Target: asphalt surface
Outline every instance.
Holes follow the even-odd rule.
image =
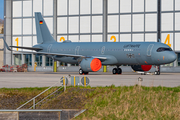
[[[90,83],[89,85],[94,87],[97,86],[109,86],[113,84],[116,86],[132,86],[137,84],[141,84],[144,86],[150,86],[148,87],[155,86],[160,86],[173,87],[180,86],[180,73],[163,73],[160,75],[143,75],[136,73],[129,72],[125,72],[121,75],[114,75],[110,72],[105,73],[101,72],[94,72],[96,73],[91,73],[88,75],[84,75],[90,79]],[[74,76],[78,76],[81,78],[80,79],[85,76],[83,75],[79,75],[78,72],[59,72],[55,73],[51,72],[30,72],[16,73],[4,72],[0,72],[0,88],[13,88],[32,87],[41,87],[50,86],[57,82],[56,86],[61,85],[59,81],[61,77],[69,75]],[[141,83],[137,80],[140,76],[143,80]],[[71,78],[68,78],[70,85],[71,83]],[[82,85],[81,82],[80,85]]]

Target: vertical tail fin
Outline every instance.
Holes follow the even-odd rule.
[[[52,36],[43,18],[41,14],[42,13],[36,12],[35,15],[36,28],[37,38],[37,43],[41,44],[46,43],[51,43],[56,42]]]

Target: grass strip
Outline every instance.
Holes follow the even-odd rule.
[[[65,92],[59,94],[58,93],[56,97],[50,98],[51,100],[37,107],[39,109],[87,109],[86,111],[74,119],[82,120],[87,119],[117,120],[122,119],[122,120],[131,119],[146,119],[150,120],[159,119],[171,119],[175,120],[180,118],[180,87],[172,87],[174,88],[166,87],[152,87],[136,86],[138,85],[132,86],[122,86],[116,87],[113,85],[105,87],[92,87],[88,86],[85,88],[82,86],[77,87],[69,86]],[[0,89],[0,109],[16,109],[17,107],[46,89],[46,87],[42,88],[4,88]],[[42,96],[42,98],[56,89],[57,89],[55,86]]]
[[[99,88],[97,88],[92,92],[87,95],[92,96],[92,100],[85,105],[84,108],[88,110],[82,114],[75,119],[91,119],[112,120],[116,120],[123,119],[121,120],[132,119],[146,119],[150,120],[159,119],[171,119],[175,120],[180,118],[180,87],[168,88],[170,87],[148,87],[130,86],[131,87],[124,86],[120,87],[116,87],[113,85],[109,87]]]

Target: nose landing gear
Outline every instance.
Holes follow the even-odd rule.
[[[112,73],[115,74],[122,74],[122,70],[121,67],[120,69],[118,65],[117,68],[113,68]]]
[[[153,73],[156,75],[160,75],[160,66],[156,66],[156,71]]]

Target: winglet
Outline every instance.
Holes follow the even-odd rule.
[[[10,49],[5,40],[3,36],[2,38],[3,40],[5,45],[8,50],[12,51],[12,49]]]

